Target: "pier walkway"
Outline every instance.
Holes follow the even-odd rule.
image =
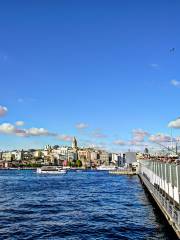
[[[139,162],[139,169],[138,174],[140,178],[142,183],[147,189],[157,204],[164,215],[168,222],[175,232],[180,240],[180,208],[179,197],[180,170],[179,165],[155,162],[150,161],[148,162]]]

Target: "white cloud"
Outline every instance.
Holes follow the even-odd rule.
[[[52,133],[47,130],[48,129],[40,128],[31,128],[26,130],[25,131],[27,136],[56,136],[56,133]]]
[[[24,124],[24,121],[16,121],[15,125],[18,126],[24,126],[25,122]]]
[[[22,137],[27,136],[26,133],[26,131],[24,130],[19,129],[14,126],[13,124],[7,123],[2,123],[0,126],[0,132],[1,134],[12,135],[20,136]]]
[[[15,134],[16,133],[16,129],[15,126],[9,123],[2,123],[0,126],[0,133],[5,134]]]
[[[156,133],[158,134],[152,135],[149,137],[149,141],[154,142],[158,142],[156,143],[160,142],[158,143],[165,142],[170,142],[171,140],[171,136],[161,133]]]
[[[132,131],[133,137],[133,141],[138,142],[143,142],[145,137],[149,135],[149,133],[148,132],[141,129],[135,129]]]
[[[28,137],[28,136],[26,132],[26,130],[24,130],[16,128],[15,131],[15,135],[21,137]]]
[[[168,127],[171,128],[180,128],[180,118],[177,118],[177,119],[170,122],[169,121]]]
[[[81,130],[87,128],[88,128],[88,124],[81,122],[82,123],[77,123],[76,126],[77,129]]]
[[[175,79],[173,79],[173,81],[172,79],[170,83],[174,86],[176,87],[180,87],[180,81],[179,81]]]
[[[8,111],[7,107],[3,106],[0,106],[0,117],[4,116],[7,112]]]
[[[47,130],[43,128],[37,128],[23,129],[19,129],[14,125],[10,123],[2,123],[0,126],[0,133],[3,134],[8,134],[17,136],[22,137],[40,136],[54,136],[58,135],[56,133],[52,133]]]
[[[126,142],[120,139],[115,141],[114,140],[113,144],[122,146],[126,145]]]
[[[70,142],[73,140],[73,137],[69,135],[61,134],[62,135],[57,135],[57,139],[61,141]]]

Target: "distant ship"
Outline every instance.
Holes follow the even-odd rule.
[[[96,168],[96,169],[100,171],[110,171],[115,170],[118,168],[114,166],[108,166],[102,165]]]
[[[45,167],[37,168],[37,173],[40,174],[66,174],[67,172],[67,170],[54,166],[43,166]]]

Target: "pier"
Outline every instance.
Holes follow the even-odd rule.
[[[142,183],[147,189],[150,193],[162,212],[169,223],[180,240],[180,165],[173,163],[169,163],[157,161],[149,160],[139,160],[138,174]]]
[[[128,170],[117,170],[109,171],[110,174],[119,175],[136,175],[137,174],[136,171],[132,171],[131,169],[126,169]]]

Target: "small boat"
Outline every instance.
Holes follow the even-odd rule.
[[[110,171],[115,170],[118,168],[114,166],[109,165],[111,166],[106,166],[102,165],[98,167],[97,166],[96,170],[103,171]]]
[[[37,168],[37,173],[40,174],[66,174],[67,172],[68,171],[59,167],[53,166],[43,166],[45,167]]]

